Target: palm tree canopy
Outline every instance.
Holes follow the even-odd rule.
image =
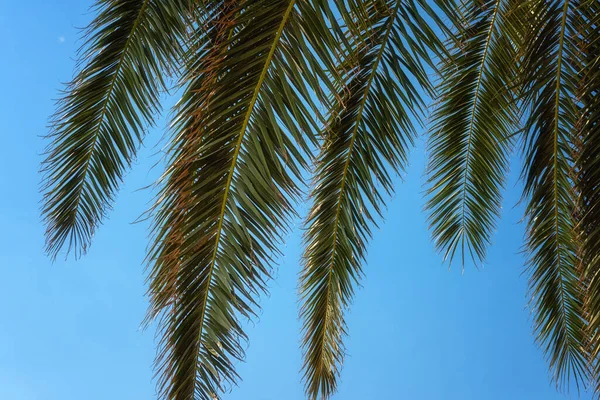
[[[43,168],[44,217],[47,227],[47,252],[54,257],[63,249],[78,256],[88,248],[145,134],[160,110],[160,95],[172,80],[182,95],[173,111],[165,169],[155,201],[149,212],[154,222],[148,254],[150,308],[147,321],[158,320],[161,337],[156,363],[159,395],[166,399],[215,399],[239,379],[235,366],[244,356],[243,320],[253,318],[280,254],[281,245],[307,185],[310,208],[305,224],[304,253],[299,285],[303,328],[304,377],[307,399],[329,399],[335,392],[344,357],[345,315],[364,270],[367,244],[394,187],[392,176],[403,171],[420,124],[427,123],[429,164],[427,169],[426,208],[435,245],[447,260],[470,257],[476,264],[484,262],[500,212],[509,163],[513,152],[521,157],[531,306],[535,314],[534,330],[558,385],[600,385],[600,277],[600,143],[597,93],[600,85],[600,4],[595,0],[238,0],[98,0],[95,19],[87,30],[76,74],[57,106]]]

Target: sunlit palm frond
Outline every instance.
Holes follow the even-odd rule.
[[[526,201],[527,231],[526,243],[529,256],[531,303],[535,317],[534,323],[537,338],[548,358],[553,378],[561,387],[573,380],[578,387],[588,379],[585,325],[583,310],[583,286],[581,280],[578,237],[575,233],[575,196],[573,176],[573,148],[579,109],[575,100],[578,81],[578,25],[574,19],[577,12],[577,5],[575,0],[557,1],[533,1],[529,21],[529,34],[525,41],[522,70],[524,85],[524,103],[527,108],[524,135],[524,196]]]
[[[55,256],[64,246],[78,254],[87,250],[97,226],[110,206],[125,171],[134,157],[143,136],[144,128],[151,123],[159,107],[159,95],[164,86],[162,74],[177,61],[181,53],[180,41],[185,31],[190,8],[190,0],[101,0],[95,5],[98,15],[87,29],[86,42],[78,64],[80,71],[67,87],[52,121],[51,141],[43,167],[44,177],[43,187],[44,195],[43,216],[47,225],[46,246],[49,254]]]
[[[302,39],[306,22],[295,0],[207,1],[208,20],[199,28],[198,41],[208,34],[210,43],[193,47],[196,54],[185,78],[187,82],[183,98],[177,107],[170,161],[155,209],[154,242],[150,252],[151,270],[150,274],[151,318],[159,315],[162,340],[157,365],[160,371],[159,388],[162,398],[214,400],[238,379],[233,363],[244,358],[245,335],[241,320],[252,317],[281,245],[281,237],[293,212],[292,203],[299,193],[298,185],[315,128],[314,114],[317,107],[307,89],[319,80],[306,72],[316,56]]]
[[[383,206],[384,194],[393,191],[390,172],[402,170],[406,164],[407,152],[415,137],[414,121],[424,105],[416,82],[428,85],[421,59],[426,56],[428,46],[435,46],[437,40],[427,28],[421,31],[415,19],[421,17],[416,3],[397,0],[375,1],[365,2],[340,2],[340,8],[349,31],[352,50],[344,64],[348,78],[337,96],[337,105],[331,112],[330,120],[323,133],[323,142],[316,166],[311,208],[307,221],[308,226],[305,238],[304,268],[300,279],[303,327],[304,369],[307,396],[311,399],[327,399],[336,391],[338,374],[344,357],[343,337],[346,331],[344,313],[353,296],[354,288],[361,274],[361,265],[365,257],[365,246],[371,235],[372,227]]]
[[[476,263],[484,261],[491,236],[500,213],[503,188],[508,166],[508,158],[511,150],[512,136],[516,129],[518,117],[514,95],[516,83],[517,48],[506,33],[519,10],[517,2],[509,0],[462,0],[454,12],[455,35],[448,43],[450,53],[442,62],[437,93],[438,97],[429,136],[428,197],[427,208],[430,213],[429,218],[437,248],[444,253],[444,258],[452,261],[457,248],[462,255],[463,265],[466,251]]]

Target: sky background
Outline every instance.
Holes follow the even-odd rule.
[[[54,264],[43,254],[43,227],[40,220],[39,169],[48,119],[62,83],[72,77],[78,30],[90,20],[90,1],[63,0],[22,2],[2,0],[0,4],[0,120],[2,124],[0,159],[0,399],[13,400],[131,400],[156,398],[152,367],[155,350],[154,326],[144,332],[139,328],[146,311],[144,259],[148,233],[147,223],[131,224],[148,206],[153,193],[140,189],[154,182],[162,170],[152,167],[160,158],[158,145],[167,125],[164,119],[150,133],[134,167],[128,175],[108,220],[98,231],[88,255],[79,260],[59,258]],[[348,316],[350,337],[346,341],[348,355],[342,373],[337,400],[391,399],[506,400],[592,398],[584,394],[559,394],[551,383],[541,350],[535,345],[527,305],[527,281],[520,252],[523,235],[522,206],[516,206],[519,199],[518,166],[514,166],[505,199],[503,215],[485,266],[479,270],[467,264],[463,274],[458,264],[449,269],[433,249],[422,208],[425,154],[422,140],[412,155],[411,166],[388,208],[387,216],[370,245],[364,280]],[[276,279],[271,283],[270,296],[262,299],[261,319],[247,328],[250,339],[246,362],[237,369],[244,380],[222,399],[227,400],[303,400],[297,293],[301,234],[298,228],[289,236]]]

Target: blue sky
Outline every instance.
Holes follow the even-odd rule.
[[[127,177],[108,220],[99,231],[87,257],[52,263],[43,254],[43,228],[40,221],[39,168],[47,122],[62,83],[71,77],[79,28],[90,20],[89,1],[62,0],[48,1],[35,0],[27,2],[4,1],[0,7],[0,38],[2,45],[0,112],[3,134],[0,149],[0,321],[0,400],[155,399],[152,365],[155,349],[154,328],[139,330],[146,308],[143,261],[148,232],[146,223],[131,224],[150,203],[152,192],[140,189],[152,183],[161,171],[152,167],[159,159],[157,144],[165,129],[164,119],[150,134],[131,173]],[[449,269],[434,252],[423,211],[422,188],[425,153],[422,141],[412,155],[411,167],[390,204],[385,222],[375,232],[365,269],[366,277],[348,316],[350,336],[346,341],[348,354],[341,379],[337,400],[391,399],[506,400],[590,398],[556,393],[541,352],[534,343],[526,295],[526,282],[520,250],[523,236],[522,207],[516,206],[519,196],[516,166],[509,181],[503,214],[486,266],[479,270],[468,264],[463,274],[458,264]],[[271,293],[261,301],[263,309],[259,322],[248,327],[250,341],[246,361],[237,369],[244,380],[223,398],[227,400],[302,400],[300,337],[296,295],[301,235],[297,228],[289,237],[276,279],[271,284]]]

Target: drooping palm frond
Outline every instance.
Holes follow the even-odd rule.
[[[462,0],[454,12],[455,36],[447,43],[451,54],[443,59],[438,86],[438,97],[429,136],[428,195],[427,209],[436,247],[444,253],[444,259],[452,260],[458,248],[461,253],[463,263],[467,251],[476,263],[484,261],[491,236],[500,213],[503,189],[513,134],[516,129],[517,112],[513,94],[516,82],[516,48],[506,33],[520,11],[518,1],[506,0]]]
[[[307,23],[294,0],[228,0],[206,2],[208,16],[198,35],[200,41],[206,33],[210,39],[205,46],[193,46],[196,54],[185,78],[187,85],[181,101],[177,106],[170,162],[155,209],[154,242],[150,252],[152,266],[150,274],[151,317],[160,316],[161,348],[156,364],[160,371],[159,390],[163,399],[217,399],[222,391],[237,380],[234,363],[243,358],[245,337],[240,319],[252,317],[280,246],[282,233],[286,230],[294,199],[298,196],[304,157],[315,130],[314,114],[316,108],[308,89],[319,80],[306,72],[315,55],[303,40],[303,31]]]
[[[337,379],[344,355],[343,339],[346,329],[344,313],[352,299],[354,288],[361,274],[361,268],[372,227],[383,206],[384,194],[393,191],[390,172],[402,170],[406,164],[407,152],[415,137],[413,121],[423,105],[416,82],[426,85],[427,80],[420,58],[426,58],[427,45],[433,46],[437,39],[427,28],[421,31],[415,19],[420,17],[417,3],[397,0],[375,0],[367,2],[340,2],[340,8],[348,27],[354,51],[350,53],[347,63],[348,80],[339,91],[337,107],[331,111],[331,118],[323,134],[323,142],[316,166],[314,188],[311,196],[313,204],[306,223],[304,266],[300,281],[303,326],[304,370],[307,396],[311,399],[327,399],[336,391]]]
[[[600,101],[598,97],[600,93],[600,3],[596,1],[578,0],[574,5],[570,23],[577,28],[573,31],[578,35],[573,39],[577,42],[578,49],[575,67],[578,74],[577,90],[575,96],[579,108],[576,126],[576,137],[578,141],[575,146],[576,152],[575,164],[576,174],[576,186],[578,198],[578,214],[579,218],[577,229],[581,243],[581,262],[583,270],[583,281],[586,286],[585,313],[589,323],[587,330],[592,371],[594,390],[600,393],[600,329],[600,126]]]
[[[180,73],[183,96],[175,109],[172,140],[168,147],[168,167],[154,208],[153,241],[149,251],[150,320],[158,319],[161,339],[157,365],[161,398],[215,400],[238,378],[233,364],[244,357],[243,319],[254,317],[301,187],[302,173],[316,139],[317,126],[325,120],[316,167],[301,283],[305,388],[310,399],[329,398],[335,391],[344,353],[345,313],[361,274],[368,240],[393,187],[391,174],[403,170],[420,112],[426,108],[421,91],[432,92],[424,63],[430,63],[430,51],[442,56],[440,90],[432,131],[428,209],[437,245],[451,260],[458,248],[483,261],[500,208],[501,194],[518,106],[524,105],[524,197],[527,201],[529,266],[536,331],[559,385],[573,378],[577,385],[591,377],[600,393],[600,186],[599,77],[599,0],[211,0],[98,0],[98,16],[89,27],[77,74],[59,104],[43,169],[48,252],[54,257],[62,249],[84,252],[111,202],[145,132],[159,109],[159,94],[170,66]],[[434,25],[451,37],[449,51],[443,49]],[[456,28],[450,34],[432,7],[446,15]],[[321,108],[327,108],[328,118],[321,119]]]
[[[524,103],[527,107],[524,136],[524,196],[526,200],[527,232],[526,244],[529,256],[531,303],[535,316],[534,325],[538,340],[547,355],[554,380],[563,388],[573,379],[578,388],[588,379],[585,327],[578,236],[575,232],[575,196],[573,176],[573,143],[578,117],[575,95],[579,80],[577,67],[579,58],[577,36],[579,27],[572,18],[576,12],[576,2],[572,0],[557,1],[532,1],[529,23],[529,35],[526,39],[523,54],[522,73],[524,84]]]
[[[159,95],[164,86],[163,73],[178,60],[181,54],[180,41],[185,32],[192,0],[99,0],[96,5],[98,15],[87,29],[86,42],[78,64],[80,71],[68,86],[53,118],[51,140],[43,167],[44,177],[43,187],[44,197],[43,216],[47,224],[46,245],[49,254],[55,256],[64,246],[78,254],[87,249],[97,226],[110,206],[125,171],[134,157],[145,127],[150,124],[159,108]]]

